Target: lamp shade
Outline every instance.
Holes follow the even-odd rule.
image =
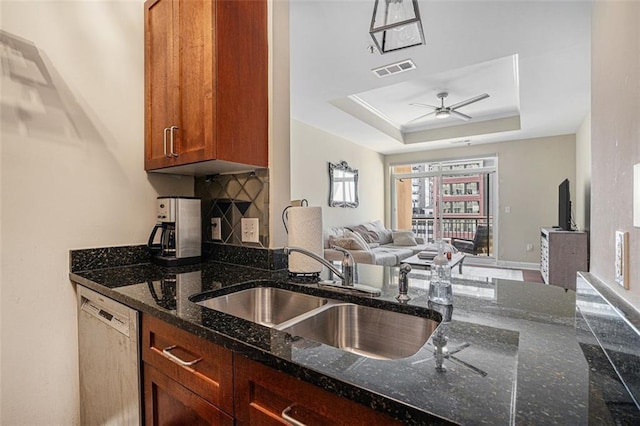
[[[423,30],[417,0],[375,0],[374,8],[370,30],[370,34],[377,48],[381,54],[423,44],[425,44]]]

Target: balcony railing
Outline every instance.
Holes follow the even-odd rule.
[[[488,239],[490,240],[485,243],[490,249],[489,255],[491,255],[491,239],[493,234],[492,223],[492,218],[482,217],[480,218],[476,217],[472,218],[468,217],[446,217],[441,220],[442,228],[443,238],[448,239],[460,239],[473,240],[479,225],[487,225],[489,230]],[[412,230],[416,236],[424,238],[425,242],[431,242],[435,241],[434,223],[435,219],[432,217],[426,217],[414,216],[412,219]]]

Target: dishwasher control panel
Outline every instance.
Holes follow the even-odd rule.
[[[94,301],[82,296],[81,309],[85,312],[108,325],[128,337],[129,335],[129,319],[121,316],[114,312],[109,310],[98,302]]]

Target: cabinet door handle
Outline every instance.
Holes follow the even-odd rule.
[[[163,149],[164,155],[165,157],[169,157],[167,154],[167,133],[169,130],[169,128],[168,127],[163,129]]]
[[[294,403],[286,408],[282,411],[281,416],[285,421],[294,426],[306,426],[305,424],[294,418],[290,415],[290,413],[293,408]]]
[[[202,358],[198,358],[194,360],[190,361],[186,361],[169,352],[177,347],[177,345],[173,345],[163,349],[162,352],[166,357],[179,364],[186,367],[192,366],[202,360]]]
[[[172,157],[176,157],[179,155],[178,154],[174,152],[174,131],[180,129],[176,126],[171,126],[170,129],[171,133],[170,134],[170,154]]]

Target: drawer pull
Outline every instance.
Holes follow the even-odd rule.
[[[194,360],[190,361],[186,361],[169,352],[177,347],[177,345],[173,345],[163,349],[162,352],[166,357],[179,364],[186,367],[192,366],[202,360],[202,358],[198,358]]]
[[[306,426],[305,424],[297,420],[290,415],[291,410],[293,409],[293,405],[290,405],[282,411],[281,416],[285,421],[294,426]]]

